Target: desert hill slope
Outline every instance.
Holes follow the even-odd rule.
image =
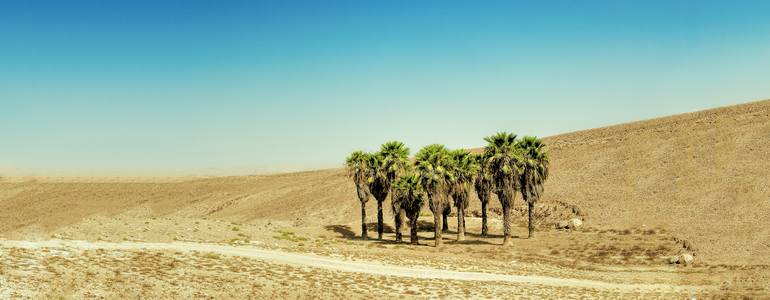
[[[578,205],[588,213],[589,222],[602,226],[661,226],[672,229],[676,234],[693,242],[700,250],[700,254],[710,259],[725,262],[745,262],[770,261],[770,212],[770,101],[757,102],[566,134],[546,138],[554,159],[552,176],[546,187],[546,199],[558,199]]]
[[[700,258],[717,263],[746,264],[770,264],[770,186],[770,100],[554,136],[546,138],[552,156],[552,176],[547,183],[543,203],[570,203],[581,209],[589,226],[620,229],[661,227],[696,244]],[[352,183],[341,169],[334,169],[265,176],[224,177],[189,180],[138,180],[99,178],[55,180],[40,178],[33,180],[0,180],[0,237],[23,239],[45,236],[59,228],[73,226],[95,216],[111,217],[203,219],[245,223],[271,221],[300,226],[321,226],[339,224],[356,224],[360,211]],[[369,200],[368,219],[374,221],[376,216],[375,200]],[[473,197],[471,211],[479,206]],[[390,223],[387,205],[385,211]]]

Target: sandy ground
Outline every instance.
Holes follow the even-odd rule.
[[[117,243],[70,240],[49,240],[47,241],[0,241],[0,245],[7,248],[18,248],[36,250],[53,248],[60,251],[91,250],[123,251],[128,250],[190,252],[202,252],[251,258],[271,263],[285,264],[302,267],[308,267],[350,273],[361,273],[369,275],[394,276],[411,278],[470,281],[486,281],[515,283],[556,287],[596,289],[601,290],[612,290],[624,292],[699,292],[707,291],[710,287],[702,286],[690,286],[666,284],[627,284],[613,283],[591,280],[586,280],[530,275],[510,275],[489,273],[456,271],[431,268],[406,267],[383,264],[377,261],[347,261],[315,255],[301,254],[255,248],[211,244],[189,243],[162,243],[128,242]]]
[[[580,232],[540,228],[537,239],[515,238],[513,247],[501,248],[501,236],[494,234],[488,238],[477,237],[480,223],[477,218],[468,218],[469,234],[467,241],[455,242],[451,230],[445,237],[445,246],[438,249],[427,245],[432,244],[430,227],[419,232],[423,245],[415,246],[393,242],[394,236],[390,227],[383,240],[360,240],[348,225],[320,227],[265,223],[248,224],[194,219],[150,219],[119,217],[102,218],[58,231],[36,241],[0,240],[0,297],[19,299],[67,295],[83,298],[243,298],[266,297],[295,298],[364,298],[368,295],[465,298],[595,298],[642,297],[683,298],[693,296],[701,298],[746,296],[762,298],[770,296],[770,275],[764,266],[731,266],[699,262],[691,266],[668,265],[667,258],[681,247],[664,232],[615,232],[586,228]],[[499,220],[490,224],[493,233],[501,231]],[[527,231],[524,226],[517,226],[514,231],[518,237]],[[194,228],[205,228],[199,236]],[[184,236],[179,228],[189,228]]]

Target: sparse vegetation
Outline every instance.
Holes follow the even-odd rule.
[[[203,254],[202,253],[202,257],[208,259],[218,260],[221,259],[221,255],[220,255],[216,253],[211,252],[207,252]]]
[[[272,237],[279,240],[284,240],[296,243],[299,242],[303,242],[309,240],[305,237],[297,236],[295,233],[287,230],[280,230],[278,231],[279,235],[276,235]]]

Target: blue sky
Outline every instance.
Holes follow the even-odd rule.
[[[337,167],[353,149],[375,150],[380,143],[394,138],[404,141],[415,151],[429,143],[442,143],[454,148],[482,146],[482,137],[501,130],[541,136],[738,103],[770,98],[770,1],[405,1],[114,1],[0,1],[0,173],[28,175],[164,175],[241,174]]]

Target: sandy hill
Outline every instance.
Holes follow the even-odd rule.
[[[770,164],[770,100],[566,134],[546,138],[553,159],[552,176],[547,184],[543,203],[566,203],[576,205],[583,211],[590,226],[622,229],[663,227],[695,244],[704,260],[722,263],[770,263]],[[225,177],[190,180],[112,180],[100,179],[46,180],[0,180],[0,237],[25,238],[75,224],[89,217],[130,215],[140,217],[193,218],[248,222],[271,220],[302,226],[314,226],[356,223],[360,212],[352,184],[341,169],[265,176]],[[373,199],[369,204],[369,219],[374,220],[376,213]],[[478,205],[474,197],[472,210]]]
[[[770,101],[757,102],[572,133],[547,138],[554,157],[553,175],[546,187],[547,199],[560,199],[578,205],[588,213],[590,223],[607,226],[662,226],[672,229],[678,235],[694,242],[704,256],[726,262],[770,262],[770,211]]]

